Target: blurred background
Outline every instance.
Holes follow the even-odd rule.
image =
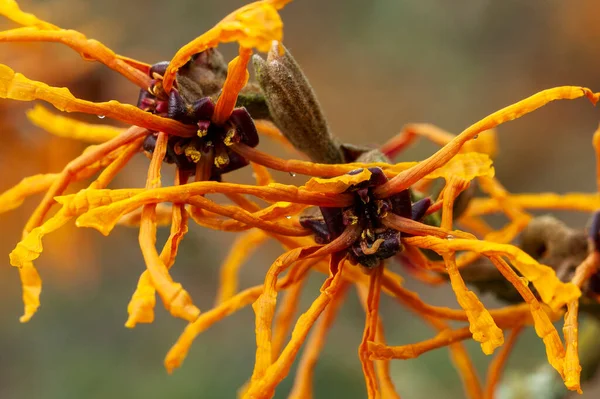
[[[584,85],[600,91],[599,23],[600,3],[596,0],[497,1],[389,0],[295,0],[284,9],[285,43],[300,63],[316,91],[334,132],[346,142],[382,144],[408,122],[429,122],[457,133],[483,116],[545,88],[563,85]],[[28,324],[18,324],[22,306],[17,272],[10,267],[7,256],[18,240],[21,229],[39,198],[29,200],[15,212],[0,215],[0,266],[0,399],[133,398],[232,398],[251,372],[255,348],[253,312],[249,308],[217,324],[198,338],[183,366],[169,377],[163,367],[163,358],[186,324],[168,316],[158,302],[156,323],[125,329],[126,306],[144,266],[138,246],[136,229],[118,228],[107,238],[94,231],[76,229],[72,224],[45,238],[45,253],[36,263],[45,282],[40,311]],[[44,0],[22,0],[21,8],[62,27],[77,29],[122,54],[151,63],[169,59],[177,49],[245,2],[240,0],[130,0]],[[595,191],[594,155],[590,140],[598,124],[598,111],[584,100],[556,102],[526,117],[498,128],[500,149],[496,162],[497,176],[511,192]],[[2,44],[0,61],[31,78],[57,86],[67,86],[76,96],[95,101],[115,99],[132,104],[137,100],[138,88],[100,64],[86,62],[70,49],[54,44]],[[83,144],[51,136],[28,123],[24,114],[33,104],[0,101],[0,192],[31,174],[58,171],[84,148]],[[344,306],[317,367],[315,397],[365,398],[366,393],[357,351],[365,315],[353,292]],[[193,227],[184,241],[173,273],[176,280],[184,283],[202,310],[213,305],[219,266],[235,236]],[[450,362],[447,349],[431,352],[415,360],[392,362],[392,375],[403,398],[464,398],[461,384]],[[388,298],[382,299],[382,314],[390,344],[414,343],[436,333]],[[522,335],[508,365],[507,375],[529,372],[545,361],[544,347],[531,329]],[[242,272],[244,287],[258,283],[281,248],[271,243],[254,255]],[[406,284],[430,303],[458,307],[450,289],[427,288],[409,279]],[[141,155],[115,182],[114,187],[138,187],[144,185],[147,160]],[[421,160],[436,150],[433,145],[421,143],[400,156],[401,160]],[[474,343],[466,343],[483,378],[489,360]],[[316,297],[323,276],[315,275],[303,296],[302,310]],[[588,215],[563,213],[558,215],[571,226],[583,228]],[[277,391],[277,398],[285,398],[293,379],[287,378]],[[592,382],[581,398],[594,398],[600,392]],[[229,60],[237,51],[234,45],[220,47]],[[251,179],[247,170],[229,178],[238,182]],[[261,147],[275,154],[286,154],[266,141]],[[282,176],[283,181],[302,183],[301,177]],[[15,27],[2,20],[1,29]]]

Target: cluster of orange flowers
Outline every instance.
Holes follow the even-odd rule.
[[[198,155],[195,182],[187,182],[189,174],[178,168],[174,185],[162,187],[161,170],[171,137],[193,137],[207,134],[195,125],[186,124],[115,101],[96,103],[76,98],[65,88],[56,88],[30,79],[0,64],[0,98],[23,101],[44,100],[61,111],[89,113],[110,118],[132,125],[126,129],[79,122],[37,106],[28,113],[29,118],[52,133],[94,143],[60,172],[30,176],[0,196],[0,213],[18,207],[28,195],[46,193],[24,228],[22,239],[9,257],[21,276],[25,309],[21,322],[29,321],[40,305],[41,279],[33,263],[42,254],[42,238],[75,218],[78,227],[92,227],[107,235],[117,224],[139,226],[139,242],[146,266],[128,306],[127,327],[153,322],[157,292],[170,314],[190,322],[167,356],[164,363],[169,373],[181,365],[195,337],[216,322],[251,304],[256,316],[256,359],[252,376],[240,394],[245,398],[271,398],[305,344],[290,398],[311,398],[313,369],[328,332],[351,284],[356,287],[367,315],[359,351],[369,398],[399,398],[389,375],[389,360],[413,358],[433,349],[448,346],[470,398],[491,397],[515,338],[524,326],[533,325],[546,348],[548,360],[571,390],[580,390],[580,368],[577,350],[577,317],[580,288],[597,268],[596,256],[591,256],[579,267],[572,282],[562,282],[551,268],[541,264],[511,243],[532,218],[527,209],[575,209],[590,211],[600,208],[600,198],[597,194],[559,195],[512,195],[495,179],[492,158],[495,153],[494,127],[522,116],[555,100],[586,97],[595,105],[600,95],[582,87],[560,87],[546,90],[489,115],[455,136],[429,125],[409,125],[380,149],[385,154],[397,153],[418,137],[428,138],[442,147],[422,162],[325,164],[282,159],[262,152],[238,140],[224,140],[228,152],[249,160],[256,176],[255,186],[209,180],[211,165],[229,162],[211,153]],[[177,72],[195,55],[225,42],[238,42],[240,54],[229,63],[228,72],[209,122],[221,127],[232,116],[239,93],[249,81],[247,68],[253,49],[268,51],[274,41],[282,41],[283,24],[277,11],[291,0],[261,0],[240,8],[178,51],[162,74],[152,74],[150,65],[115,54],[104,45],[74,30],[65,30],[22,11],[14,0],[1,0],[0,13],[23,27],[0,32],[0,42],[61,42],[79,52],[84,59],[102,62],[151,94],[156,94],[156,77],[164,94],[173,90]],[[326,243],[316,244],[311,230],[300,224],[300,213],[310,206],[347,209],[359,201],[352,191],[384,176],[384,180],[370,188],[373,201],[385,201],[412,187],[426,188],[433,179],[444,179],[445,187],[426,213],[441,211],[441,226],[432,226],[388,211],[381,214],[382,224],[401,235],[402,254],[415,266],[410,272],[433,285],[447,280],[438,276],[447,275],[461,309],[432,306],[402,286],[402,277],[381,265],[363,270],[349,262],[351,246],[366,232],[350,218],[341,232]],[[215,308],[201,312],[185,289],[169,275],[190,219],[205,228],[241,233],[224,264]],[[460,268],[486,256],[521,295],[524,303],[489,311],[461,279]],[[378,310],[381,292],[392,297],[437,329],[435,337],[413,344],[391,346],[386,343]],[[278,240],[286,252],[273,262],[262,285],[238,291],[238,271],[250,251],[269,239]],[[145,189],[108,189],[109,184],[133,156],[141,152],[149,135],[155,138]],[[489,370],[487,384],[483,389],[461,341],[471,338],[479,342],[487,355],[504,344]],[[305,279],[313,269],[326,274],[320,294],[294,324],[294,314]],[[487,197],[475,199],[458,221],[453,218],[454,200],[475,179]],[[268,169],[310,176],[303,187],[274,183]],[[491,212],[503,212],[510,220],[504,228],[494,231],[481,217]],[[274,125],[257,120],[255,124],[260,134],[286,142]],[[156,229],[162,225],[170,225],[170,236],[159,253],[156,246]],[[88,187],[73,194],[64,194],[71,183],[95,177]],[[563,341],[552,323],[566,311]],[[223,194],[236,205],[223,205],[205,197],[210,194]],[[384,239],[362,248],[364,254],[376,253]],[[444,259],[437,262],[425,257],[423,249],[435,251]],[[468,326],[452,330],[446,322],[450,320],[468,322]],[[262,208],[251,196],[269,203]],[[505,345],[504,331],[513,332]],[[50,209],[58,204],[58,211],[49,217]],[[453,229],[456,222],[466,231]],[[278,301],[280,291],[286,295]]]

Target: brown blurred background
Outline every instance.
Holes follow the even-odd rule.
[[[456,133],[491,112],[545,88],[562,85],[584,85],[600,91],[599,23],[600,5],[596,0],[497,1],[295,0],[282,13],[285,24],[285,43],[305,70],[337,135],[351,143],[382,143],[408,122],[429,122]],[[17,323],[22,308],[17,273],[8,263],[8,253],[14,247],[26,218],[38,201],[30,200],[16,212],[0,215],[0,253],[4,254],[0,276],[0,399],[119,398],[232,398],[251,372],[255,342],[252,310],[246,310],[218,324],[198,338],[182,368],[169,377],[162,366],[164,356],[185,325],[167,315],[158,303],[156,323],[131,330],[124,328],[127,302],[144,267],[135,229],[117,228],[109,238],[70,225],[44,239],[45,251],[37,263],[45,282],[40,311],[27,325]],[[107,44],[116,52],[152,63],[170,58],[179,47],[246,2],[237,0],[118,1],[20,0],[22,8],[62,27],[76,29]],[[529,116],[499,128],[500,152],[496,164],[498,178],[513,192],[563,191],[595,191],[594,157],[590,139],[598,124],[598,111],[584,100],[554,103]],[[139,90],[123,78],[99,64],[84,62],[77,54],[56,44],[1,44],[0,61],[29,77],[59,86],[68,86],[75,95],[94,101],[114,99],[134,104]],[[84,148],[82,144],[52,137],[28,123],[23,112],[33,104],[0,101],[0,187],[2,191],[30,174],[58,171]],[[365,389],[356,350],[361,338],[364,314],[354,294],[344,307],[317,368],[315,397],[365,398]],[[184,241],[173,275],[184,283],[202,310],[212,306],[219,266],[234,236],[193,227]],[[400,394],[406,398],[463,397],[461,385],[445,349],[426,354],[417,360],[392,362],[392,372]],[[389,299],[381,301],[390,344],[416,342],[435,333]],[[545,361],[544,347],[532,330],[523,335],[509,363],[510,372],[528,372]],[[243,271],[244,286],[260,282],[265,271],[280,249],[273,243],[257,253]],[[113,185],[121,187],[142,186],[148,160],[140,157]],[[447,289],[430,289],[410,281],[406,283],[430,303],[458,306]],[[401,156],[401,160],[419,160],[429,155],[436,147],[422,143]],[[467,343],[483,378],[489,360],[473,343]],[[316,295],[322,276],[315,275],[304,297],[304,310]],[[572,226],[583,227],[588,215],[566,213],[559,215]],[[277,398],[285,398],[292,380],[288,377],[277,391]],[[228,58],[235,53],[235,45],[221,46]],[[248,170],[229,178],[236,181],[250,178]],[[597,397],[590,385],[581,398]],[[275,153],[280,149],[264,142],[264,148]],[[2,22],[3,29],[15,26]]]

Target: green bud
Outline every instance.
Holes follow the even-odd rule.
[[[314,162],[327,163],[344,163],[344,157],[338,142],[331,134],[321,108],[309,83],[299,66],[286,48],[279,42],[273,42],[273,46],[269,52],[266,61],[256,54],[253,58],[253,62],[257,80],[265,96],[272,120],[290,142],[300,151],[304,153]],[[279,54],[282,49],[283,55]]]

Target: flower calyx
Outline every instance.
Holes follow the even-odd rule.
[[[329,243],[340,235],[348,225],[358,225],[361,230],[360,237],[348,247],[347,252],[350,261],[354,264],[360,264],[368,271],[380,265],[382,261],[391,257],[402,251],[401,233],[394,229],[386,227],[382,221],[389,212],[418,221],[422,219],[431,204],[431,200],[427,197],[412,204],[409,190],[405,190],[388,198],[382,199],[375,198],[372,190],[388,181],[382,169],[375,167],[367,169],[370,174],[368,179],[356,184],[351,185],[343,192],[353,194],[355,198],[353,205],[342,208],[320,207],[320,213],[314,207],[300,217],[300,224],[314,232],[316,243]],[[348,172],[348,175],[356,175],[365,172],[365,168]]]

